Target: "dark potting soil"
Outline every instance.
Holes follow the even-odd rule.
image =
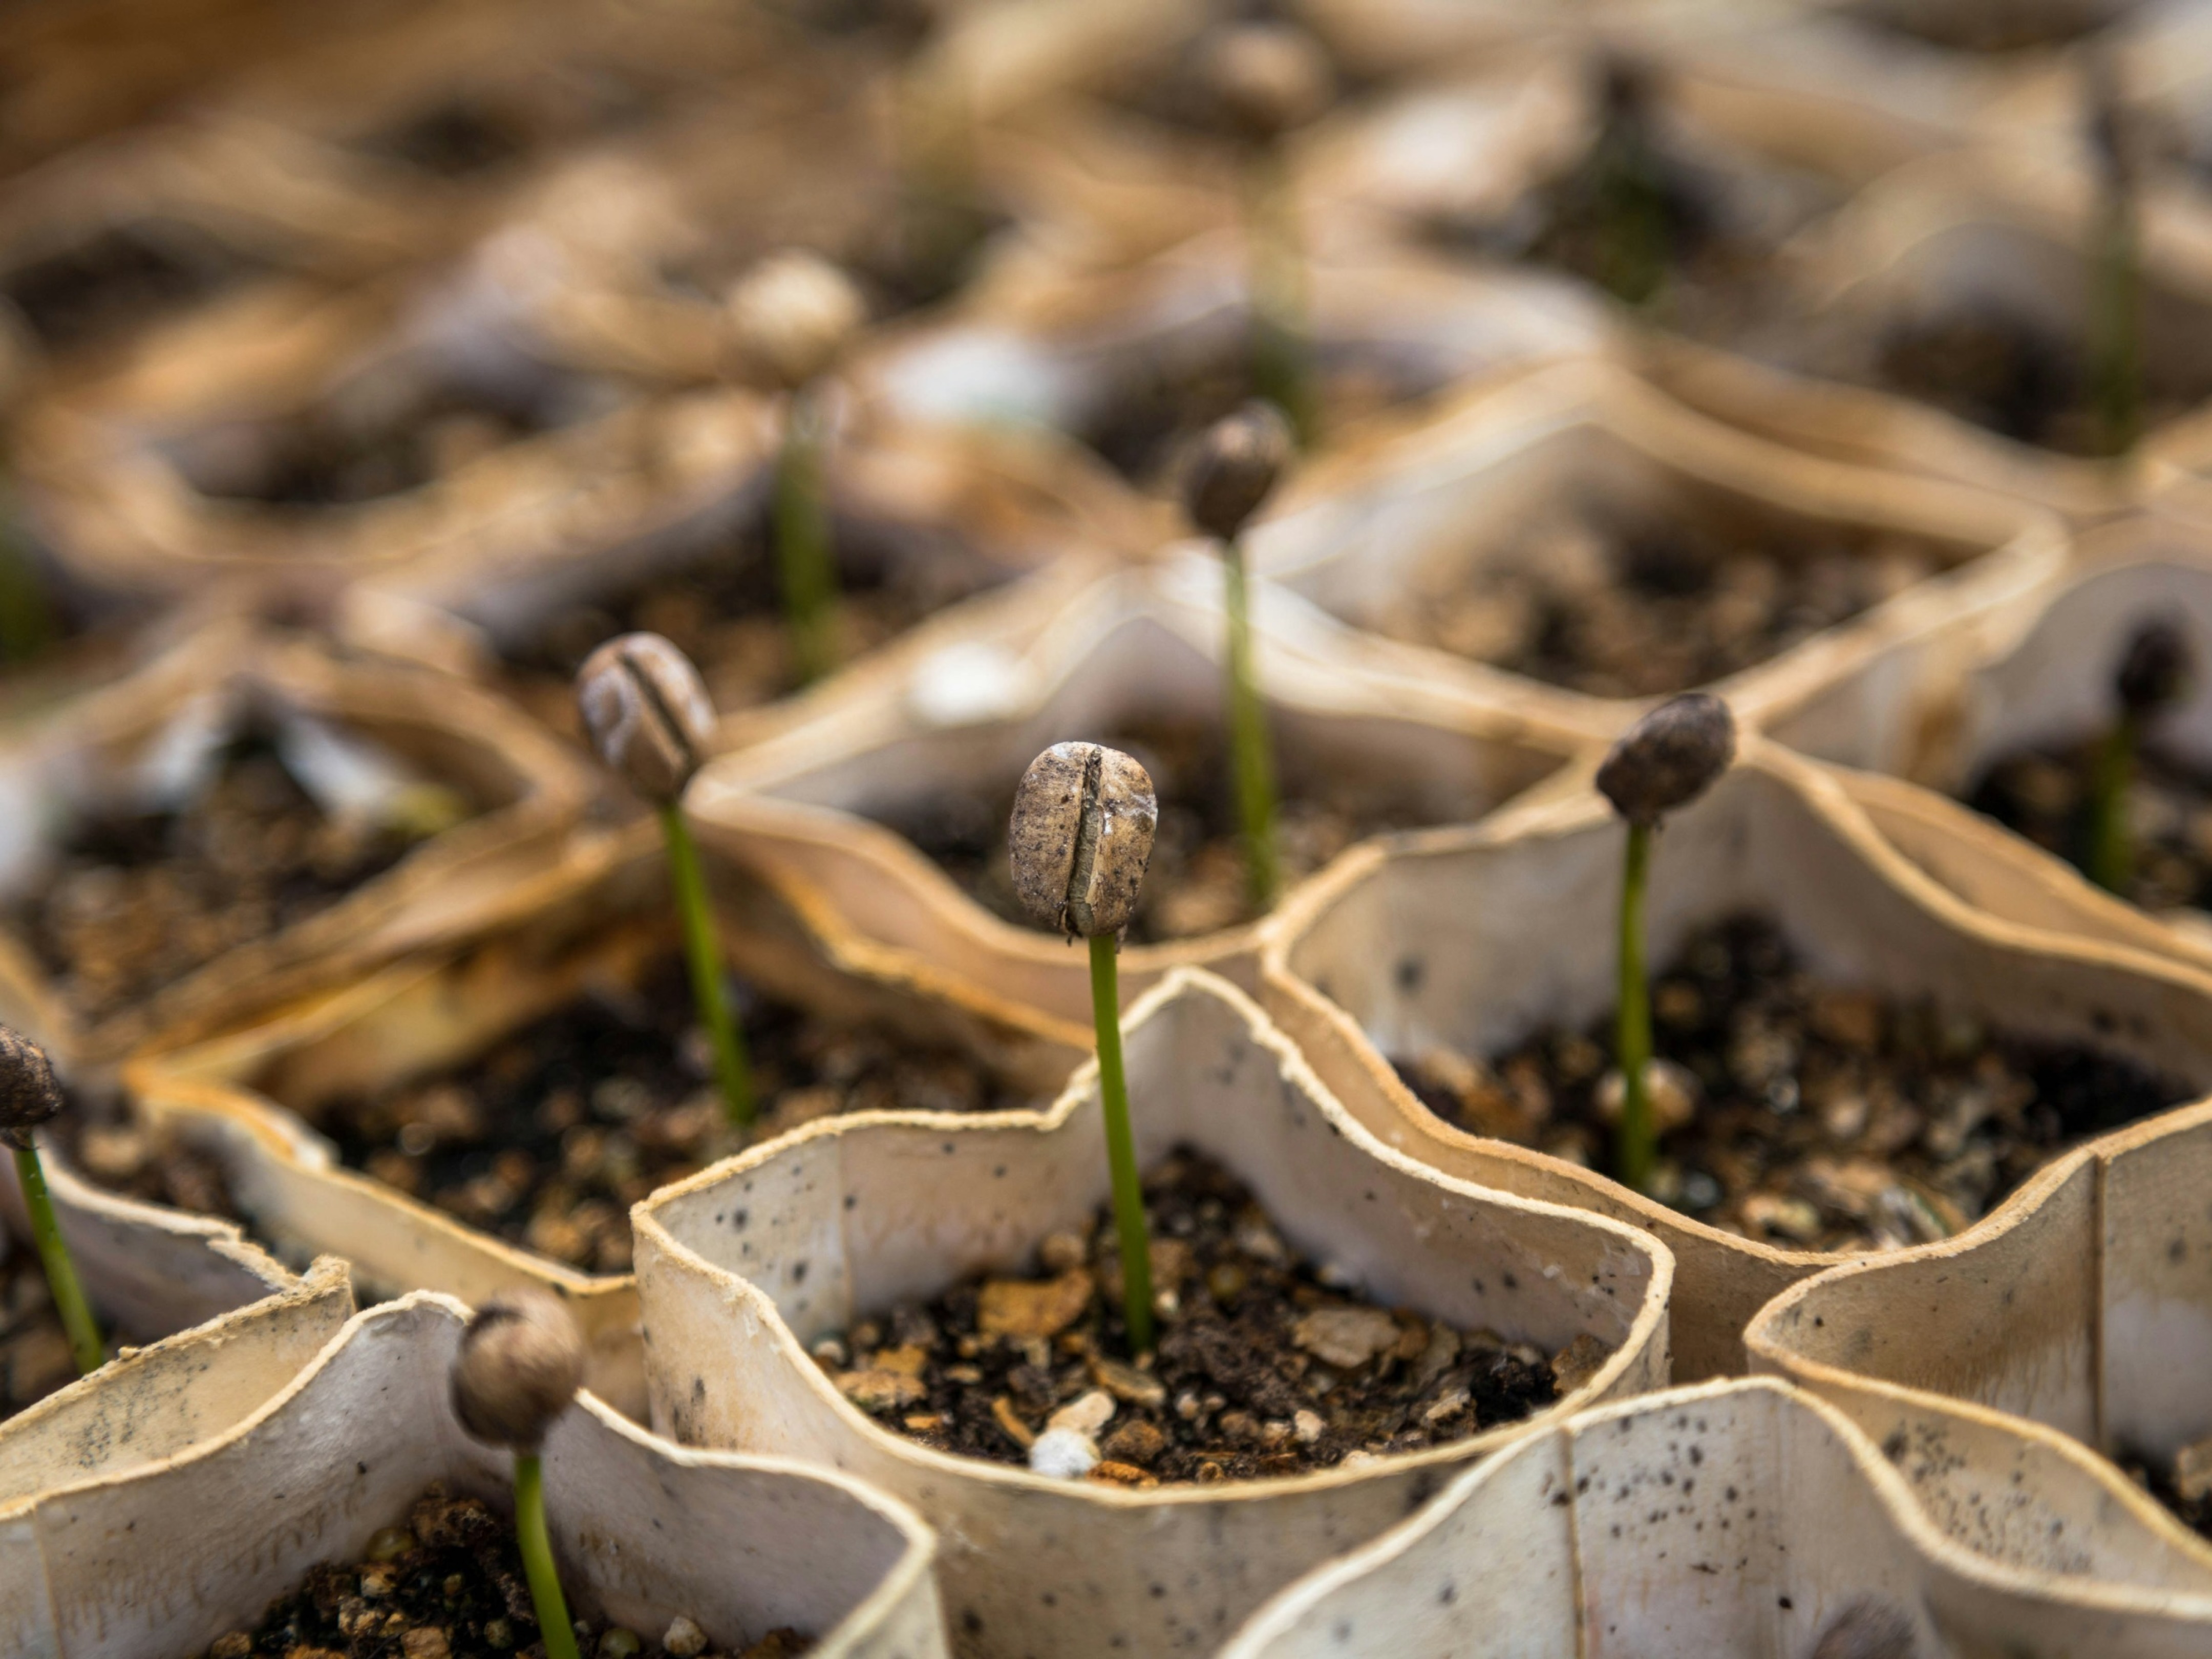
[[[234,1201],[222,1159],[191,1145],[165,1127],[150,1127],[135,1121],[99,1121],[81,1110],[64,1112],[47,1130],[71,1170],[97,1187],[123,1197],[243,1223],[248,1220]]]
[[[1246,1188],[1216,1161],[1183,1146],[1144,1176],[1156,1296],[1164,1305],[1154,1355],[1131,1364],[1121,1301],[1121,1274],[1109,1207],[1101,1206],[1086,1234],[1057,1234],[1042,1242],[1037,1276],[967,1280],[922,1306],[904,1306],[815,1346],[816,1358],[846,1396],[890,1429],[940,1450],[1018,1465],[1057,1413],[1079,1401],[1112,1413],[1089,1427],[1103,1460],[1084,1478],[1130,1486],[1290,1475],[1457,1441],[1548,1406],[1602,1364],[1608,1351],[1586,1334],[1555,1358],[1485,1331],[1462,1332],[1409,1310],[1384,1309],[1294,1254]]]
[[[266,937],[311,916],[394,866],[426,839],[471,815],[471,807],[453,791],[428,782],[394,803],[395,815],[377,822],[331,817],[294,781],[268,739],[248,736],[230,745],[214,775],[189,805],[173,811],[88,817],[74,827],[57,852],[50,874],[9,902],[8,919],[70,1001],[95,1021],[141,1000],[232,948]]]
[[[311,1115],[350,1167],[544,1256],[593,1272],[627,1272],[631,1263],[630,1206],[743,1145],[727,1133],[705,1042],[679,961],[657,963],[634,988],[608,984],[514,1033],[477,1060],[373,1097],[339,1098]],[[977,1112],[1031,1106],[955,1049],[921,1045],[880,1027],[841,1025],[739,989],[738,1004],[750,1053],[759,1115],[753,1138],[782,1133],[819,1117],[871,1109]]]
[[[1631,527],[1608,526],[1594,515],[1569,509],[1534,526],[1521,542],[1483,569],[1455,571],[1408,592],[1378,619],[1383,633],[1595,696],[1632,697],[1668,695],[1709,684],[1753,666],[1893,597],[1942,568],[1935,549],[1902,536],[1876,538],[1686,517]]]
[[[18,308],[41,344],[55,351],[91,346],[196,303],[267,269],[266,264],[187,223],[167,221],[118,225],[25,264],[0,278],[0,293]]]
[[[78,1376],[68,1338],[52,1300],[40,1259],[30,1245],[9,1239],[4,1260],[0,1260],[0,1420],[5,1420],[76,1380]]]
[[[766,507],[708,556],[647,575],[626,588],[574,604],[553,614],[530,638],[510,649],[507,659],[518,672],[519,690],[535,712],[565,732],[577,730],[573,676],[592,649],[619,633],[642,629],[665,635],[698,665],[717,709],[726,712],[761,704],[799,688]],[[951,537],[840,517],[831,526],[839,591],[834,631],[838,661],[851,661],[884,644],[941,609],[1001,582],[1007,574]]]
[[[376,1532],[357,1562],[325,1564],[311,1569],[294,1593],[273,1601],[257,1625],[222,1636],[194,1659],[498,1659],[544,1652],[511,1521],[475,1498],[452,1497],[441,1484],[432,1484],[401,1523]],[[714,1642],[678,1608],[662,1632],[630,1631],[576,1618],[569,1608],[582,1652],[633,1655],[635,1659],[793,1659],[812,1648],[812,1640],[787,1628],[768,1632],[749,1644],[734,1637]]]
[[[2131,878],[2120,896],[2151,912],[2212,906],[2212,775],[2153,744],[2141,746],[2125,801],[2125,817],[2135,838]],[[2090,800],[2101,738],[2093,738],[2064,746],[2027,750],[2003,757],[1989,768],[1966,796],[1972,807],[2080,868],[2087,860]]]
[[[2182,1459],[2169,1460],[2163,1464],[2145,1457],[2124,1455],[2118,1459],[2123,1470],[2185,1525],[2212,1541],[2212,1490],[2200,1490],[2201,1480],[2190,1482],[2196,1497],[2184,1497],[2182,1487],[2184,1467]]]
[[[1196,721],[1156,720],[1121,726],[1094,739],[1133,755],[1151,773],[1160,810],[1153,851],[1127,938],[1141,944],[1198,936],[1252,920],[1232,769],[1219,732]],[[1329,768],[1299,764],[1297,751],[1277,750],[1282,796],[1277,818],[1278,855],[1285,889],[1359,840],[1382,832],[1428,826],[1439,820],[1411,788],[1399,793],[1346,777]],[[1018,776],[1006,778],[990,790],[942,789],[921,802],[878,816],[941,866],[957,884],[999,917],[1036,927],[1013,891],[1007,834]]]
[[[2123,1058],[2081,1045],[1992,1030],[1973,1015],[1818,983],[1803,968],[1770,920],[1741,915],[1698,932],[1653,982],[1655,1052],[1669,1067],[1653,1095],[1663,1131],[1654,1196],[1723,1230],[1790,1248],[1878,1250],[1958,1233],[2070,1145],[2180,1103],[2195,1091]],[[1445,1049],[1394,1058],[1401,1077],[1433,1110],[1473,1132],[1519,1142],[1600,1170],[1611,1167],[1613,1130],[1600,1103],[1613,1062],[1613,1015],[1580,1031],[1546,1030],[1503,1054],[1481,1060]],[[1688,1103],[1686,1121],[1667,1131],[1667,1099]]]

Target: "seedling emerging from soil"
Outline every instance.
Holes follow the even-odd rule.
[[[1647,1079],[1651,1063],[1651,1015],[1644,935],[1644,895],[1652,833],[1666,815],[1697,799],[1724,772],[1734,758],[1736,740],[1734,718],[1727,702],[1709,694],[1694,692],[1675,697],[1644,715],[1616,743],[1596,773],[1595,785],[1628,824],[1619,927],[1616,1056],[1623,1082],[1623,1106],[1616,1139],[1616,1176],[1638,1192],[1647,1188],[1656,1157],[1656,1139]]]
[[[515,1534],[548,1659],[578,1659],[578,1646],[551,1551],[544,1503],[541,1453],[545,1436],[574,1399],[582,1382],[585,1351],[574,1322],[563,1305],[548,1291],[524,1286],[495,1295],[471,1318],[460,1339],[450,1377],[452,1406],[464,1430],[474,1439],[514,1454]]]
[[[2124,107],[2116,68],[2108,54],[2092,52],[2085,64],[2086,131],[2097,182],[2088,254],[2092,292],[2089,341],[2098,442],[2103,453],[2117,458],[2130,451],[2139,434],[2142,401],[2141,276],[2136,201],[2139,173],[2133,119]]]
[[[1306,284],[1293,185],[1285,152],[1284,137],[1326,108],[1333,94],[1333,71],[1325,52],[1308,32],[1290,24],[1249,21],[1221,29],[1208,46],[1204,72],[1224,119],[1244,143],[1244,210],[1251,295],[1253,380],[1258,392],[1285,411],[1300,447],[1309,447],[1316,436],[1319,417],[1308,327]]]
[[[2136,752],[2147,726],[2157,714],[2185,696],[2195,672],[2194,653],[2185,632],[2170,622],[2160,620],[2142,624],[2133,635],[2113,679],[2118,714],[2098,755],[2092,786],[2087,868],[2093,881],[2115,893],[2124,891],[2132,874],[2134,851],[2126,818],[2126,799],[2132,782]]]
[[[801,680],[812,682],[834,667],[835,562],[822,469],[823,382],[866,319],[866,306],[857,289],[840,270],[814,254],[793,250],[774,254],[758,263],[732,292],[728,304],[738,346],[752,363],[773,377],[786,393],[785,430],[773,489],[774,538],[791,647]]]
[[[49,1059],[39,1045],[10,1029],[0,1025],[0,1135],[12,1146],[23,1197],[52,1297],[68,1338],[79,1375],[89,1374],[105,1363],[106,1350],[64,1242],[61,1237],[34,1139],[35,1129],[58,1115],[64,1103]]]
[[[1131,1127],[1121,1047],[1116,957],[1121,933],[1132,917],[1152,851],[1158,812],[1152,782],[1143,766],[1126,754],[1091,743],[1056,744],[1033,760],[1018,786],[1009,830],[1013,884],[1024,906],[1042,923],[1089,941],[1099,1079],[1123,1286],[1125,1316],[1133,1354],[1152,1347],[1152,1304],[1148,1231]]]
[[[1666,276],[1668,238],[1666,195],[1651,136],[1650,87],[1648,70],[1632,59],[1607,53],[1598,64],[1599,130],[1591,161],[1601,282],[1609,292],[1627,305],[1642,306],[1657,295]]]
[[[1280,877],[1275,836],[1276,785],[1271,745],[1253,663],[1243,527],[1273,489],[1291,454],[1292,434],[1280,412],[1273,405],[1255,400],[1210,428],[1196,453],[1186,484],[1186,510],[1194,527],[1221,544],[1224,570],[1230,736],[1236,791],[1252,905],[1262,913],[1272,908],[1279,894]]]
[[[695,666],[674,645],[659,635],[633,632],[598,647],[580,670],[576,688],[581,716],[602,760],[640,795],[655,805],[660,817],[695,1001],[709,1038],[728,1123],[740,1132],[754,1121],[755,1106],[747,1055],[726,993],[714,922],[695,842],[682,811],[681,797],[713,740],[714,719],[707,690]]]

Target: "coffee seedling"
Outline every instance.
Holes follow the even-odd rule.
[[[1140,1354],[1152,1347],[1152,1305],[1148,1231],[1131,1126],[1121,1038],[1117,961],[1120,934],[1132,917],[1152,848],[1158,812],[1152,780],[1141,764],[1126,754],[1093,743],[1056,744],[1035,759],[1018,785],[1010,824],[1011,862],[1015,889],[1024,905],[1041,923],[1088,940],[1102,1105],[1131,1352]]]
[[[2134,848],[2127,817],[2127,799],[2135,775],[2136,754],[2148,726],[2155,716],[2185,696],[2195,672],[2194,653],[2187,635],[2176,624],[2162,619],[2143,623],[2132,636],[2112,680],[2118,714],[2098,752],[2091,788],[2087,870],[2094,882],[2112,892],[2123,893],[2133,875]]]
[[[1193,526],[1220,544],[1224,569],[1230,737],[1235,785],[1251,902],[1255,911],[1270,909],[1280,893],[1280,872],[1275,838],[1276,787],[1272,749],[1253,661],[1243,527],[1271,492],[1291,454],[1291,435],[1285,418],[1272,404],[1255,401],[1210,428],[1198,450],[1186,483],[1185,507]]]
[[[48,1056],[40,1046],[15,1030],[0,1025],[0,1134],[12,1147],[25,1205],[50,1291],[80,1375],[88,1374],[105,1363],[106,1351],[67,1247],[59,1232],[34,1137],[36,1128],[57,1115],[64,1103]]]
[[[1213,35],[1206,50],[1203,71],[1223,119],[1244,145],[1244,210],[1251,295],[1253,381],[1259,393],[1284,410],[1300,447],[1315,441],[1319,419],[1307,319],[1306,283],[1291,179],[1285,155],[1285,136],[1326,108],[1333,92],[1333,70],[1324,50],[1309,33],[1291,24],[1247,21],[1224,27]]]
[[[605,642],[588,657],[579,672],[576,692],[584,724],[603,762],[655,807],[661,821],[695,1003],[710,1042],[728,1124],[736,1130],[750,1127],[755,1114],[750,1066],[725,988],[715,926],[696,844],[682,811],[681,798],[714,738],[714,716],[706,688],[694,665],[672,643],[657,634],[634,633]]]
[[[755,366],[772,377],[785,393],[785,428],[773,493],[774,540],[790,644],[801,680],[811,683],[834,667],[835,560],[823,475],[823,382],[866,318],[860,293],[838,268],[812,253],[792,250],[761,260],[733,289],[727,302],[738,347]]]
[[[452,1406],[464,1431],[478,1442],[513,1452],[517,1542],[548,1659],[578,1659],[578,1646],[552,1553],[544,1503],[542,1449],[546,1434],[573,1401],[582,1382],[585,1350],[573,1320],[563,1305],[549,1292],[532,1286],[496,1293],[471,1318],[460,1338],[450,1376]]]
[[[2101,453],[2115,458],[2128,453],[2139,436],[2142,404],[2141,274],[2136,206],[2139,170],[2136,125],[2124,105],[2117,70],[2109,54],[2092,51],[2084,60],[2085,129],[2096,183],[2087,262],[2091,274],[2090,356],[2097,438]]]
[[[1623,1083],[1623,1106],[1616,1139],[1616,1176],[1639,1192],[1647,1188],[1656,1158],[1657,1139],[1650,1094],[1652,1019],[1644,948],[1644,901],[1652,832],[1667,815],[1697,799],[1725,771],[1734,758],[1736,739],[1733,714],[1725,702],[1708,693],[1680,695],[1647,714],[1616,742],[1596,773],[1595,785],[1628,825],[1619,922],[1616,1056]]]
[[[1668,228],[1666,191],[1651,135],[1650,71],[1634,60],[1607,54],[1598,65],[1599,131],[1591,161],[1600,281],[1615,297],[1628,305],[1642,306],[1657,296],[1667,275]]]

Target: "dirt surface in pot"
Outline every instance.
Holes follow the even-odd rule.
[[[476,1498],[453,1496],[434,1482],[402,1520],[372,1534],[359,1559],[313,1566],[293,1592],[273,1601],[255,1626],[224,1634],[191,1659],[507,1659],[544,1652],[511,1519]],[[568,1584],[572,1619],[582,1652],[654,1659],[793,1659],[811,1650],[813,1640],[787,1628],[767,1632],[749,1643],[727,1632],[707,1633],[682,1609],[672,1609],[659,1630],[632,1630],[574,1615],[574,1585]]]
[[[2131,876],[2120,896],[2152,912],[2212,906],[2212,774],[2151,743],[2140,747],[2124,811],[2134,838]],[[2092,738],[2074,744],[2008,754],[1990,766],[1966,794],[1967,804],[2045,850],[2081,867],[2087,860],[2090,803],[2101,738]]]
[[[698,665],[717,709],[724,713],[759,705],[799,689],[766,507],[710,556],[648,575],[629,586],[562,608],[507,653],[519,695],[538,717],[566,732],[579,731],[573,681],[577,668],[595,647],[623,631],[649,630],[667,636]],[[840,514],[831,526],[839,586],[834,632],[837,659],[848,664],[886,644],[938,611],[1005,581],[1010,574],[945,533],[870,522]]]
[[[1771,920],[1741,915],[1698,932],[1654,981],[1655,1111],[1662,1132],[1653,1196],[1720,1229],[1785,1248],[1864,1251],[1929,1242],[1960,1231],[2070,1145],[2191,1098],[2198,1091],[2094,1048],[1995,1030],[1972,1014],[1821,983],[1803,968]],[[1394,1059],[1401,1077],[1434,1111],[1474,1133],[1516,1141],[1599,1170],[1609,1169],[1619,1092],[1611,1014],[1581,1030],[1547,1030],[1487,1060],[1442,1048]]]
[[[407,784],[389,795],[380,817],[327,815],[293,776],[270,739],[254,734],[231,744],[192,800],[174,811],[88,817],[70,830],[45,876],[8,903],[7,919],[69,1002],[89,1022],[115,1015],[235,947],[270,936],[318,913],[398,864],[419,844],[470,817],[474,809],[454,791],[427,780]]]
[[[3,1241],[8,1254],[0,1262],[0,1420],[5,1420],[74,1381],[78,1377],[68,1337],[52,1303],[40,1261],[32,1246],[10,1237]]]
[[[1922,402],[2015,441],[2080,457],[2097,458],[2105,453],[2091,392],[2088,368],[2079,343],[2015,315],[1984,307],[1894,330],[1881,341],[1875,364],[1867,371],[1840,370],[1845,375]],[[2138,420],[2148,431],[2188,411],[2210,387],[2191,388],[2187,395],[2152,379],[2146,383]]]
[[[2161,1461],[2125,1453],[2116,1458],[2124,1471],[2182,1523],[2212,1541],[2212,1437],[2184,1449],[2173,1458]]]
[[[310,1114],[349,1166],[533,1252],[590,1272],[628,1272],[631,1263],[630,1206],[744,1144],[727,1132],[706,1043],[679,962],[669,957],[629,987],[608,983],[516,1031],[469,1063],[368,1097],[340,1097]],[[979,1113],[1037,1104],[1009,1091],[964,1054],[912,1041],[884,1028],[839,1024],[738,989],[759,1111],[755,1140],[825,1116],[871,1109]]]
[[[1608,522],[1598,513],[1569,510],[1541,519],[1482,568],[1444,568],[1413,584],[1375,619],[1384,634],[1596,697],[1662,696],[1711,683],[1754,666],[1891,599],[1942,568],[1939,550],[1902,535],[1866,536],[1844,530],[1683,515],[1630,526]]]
[[[46,1130],[70,1170],[92,1184],[122,1197],[243,1223],[248,1220],[235,1203],[222,1158],[190,1144],[166,1124],[151,1125],[127,1119],[100,1121],[84,1112],[66,1112]]]
[[[41,345],[57,352],[99,345],[131,330],[142,330],[165,314],[183,310],[268,269],[264,262],[187,222],[159,220],[116,225],[17,268],[0,279],[0,295],[13,302]]]
[[[1547,1407],[1597,1370],[1610,1352],[1587,1334],[1554,1356],[1486,1330],[1464,1330],[1372,1302],[1332,1267],[1300,1259],[1249,1191],[1217,1161],[1182,1146],[1144,1176],[1155,1291],[1164,1305],[1155,1354],[1130,1364],[1111,1210],[1102,1204],[1085,1233],[1057,1233],[1041,1242],[1037,1274],[970,1279],[926,1304],[905,1306],[815,1345],[815,1358],[845,1396],[888,1428],[938,1449],[1008,1464],[1036,1466],[1030,1450],[1047,1430],[1073,1429],[1099,1457],[1085,1479],[1126,1486],[1289,1476],[1455,1442]]]
[[[1121,726],[1092,739],[1124,750],[1143,763],[1153,781],[1160,807],[1153,852],[1127,938],[1134,943],[1152,943],[1200,936],[1252,920],[1232,774],[1224,739],[1215,728],[1197,721],[1157,720]],[[1278,855],[1286,888],[1359,840],[1387,831],[1425,827],[1445,820],[1411,787],[1354,778],[1333,767],[1304,763],[1295,749],[1279,749],[1277,759],[1282,788],[1277,821]],[[957,885],[998,917],[1027,927],[1037,927],[1014,893],[1006,838],[1018,775],[988,788],[947,788],[925,800],[875,815],[935,861]]]

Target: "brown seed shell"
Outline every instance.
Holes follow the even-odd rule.
[[[1120,933],[1132,917],[1152,848],[1158,810],[1152,781],[1142,765],[1124,753],[1092,743],[1056,744],[1035,759],[1018,785],[1009,830],[1012,873],[1018,896],[1036,920],[1076,938]]]
[[[573,1401],[582,1382],[585,1358],[583,1341],[566,1306],[550,1292],[534,1286],[518,1286],[490,1297],[470,1321],[460,1340],[450,1376],[452,1404],[464,1430],[477,1441],[526,1453],[537,1451],[551,1425]]]
[[[49,1057],[40,1045],[14,1029],[0,1025],[0,1138],[14,1147],[28,1150],[33,1144],[33,1130],[58,1114],[64,1103]]]
[[[674,644],[655,633],[631,633],[605,642],[587,657],[577,677],[578,705],[586,729],[602,760],[643,798],[664,805],[678,798],[712,746],[715,719],[708,691],[696,667]]]
[[[1678,696],[1644,715],[1615,744],[1596,773],[1595,785],[1628,823],[1649,828],[1703,793],[1728,768],[1735,757],[1736,738],[1733,712],[1723,699],[1701,691]]]
[[[1225,541],[1237,536],[1273,490],[1294,451],[1293,436],[1285,417],[1273,404],[1255,398],[1210,427],[1193,455],[1185,482],[1185,507],[1193,524],[1204,533]]]
[[[2115,675],[2114,689],[2123,708],[2139,716],[2172,704],[2186,695],[2195,671],[2195,653],[2186,633],[2169,619],[2159,618],[2144,623],[2131,636]]]

